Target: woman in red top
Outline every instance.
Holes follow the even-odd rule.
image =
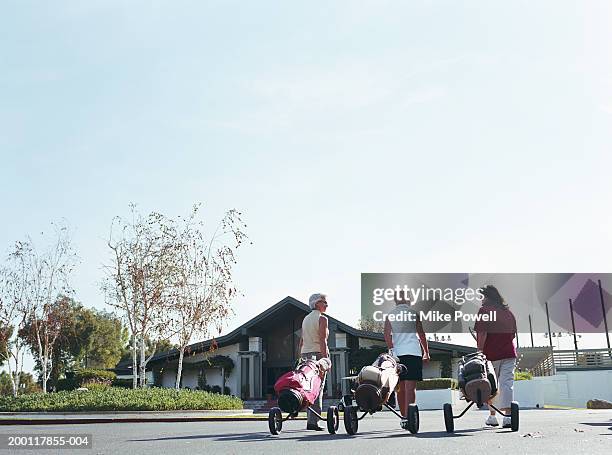
[[[499,291],[493,285],[487,285],[480,289],[484,297],[479,313],[492,314],[496,316],[494,321],[484,321],[478,320],[475,326],[478,350],[482,351],[488,359],[492,363],[496,373],[498,384],[498,393],[492,402],[505,413],[509,415],[513,392],[514,373],[517,354],[514,339],[517,331],[515,318]],[[494,410],[490,407],[490,414],[485,424],[496,427],[498,423]],[[511,420],[508,416],[503,418],[503,428],[511,427]]]

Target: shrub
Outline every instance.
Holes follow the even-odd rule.
[[[100,384],[107,387],[115,385],[116,379],[116,374],[110,371],[99,369],[78,369],[80,370],[66,372],[66,378],[60,379],[56,382],[56,391],[69,391],[81,387],[91,388],[92,384]],[[131,387],[131,379],[130,382],[130,389]]]
[[[80,369],[75,372],[75,376],[76,384],[80,387],[86,384],[96,383],[103,384],[110,386],[116,378],[116,374],[114,372],[105,370],[97,369]]]
[[[93,382],[88,382],[81,384],[81,387],[85,387],[86,388],[90,391],[96,391],[105,390],[110,388],[110,385],[105,383]]]
[[[76,389],[78,386],[76,381],[74,377],[69,377],[71,378],[67,378],[59,379],[56,383],[56,390],[59,391],[67,391]]]
[[[208,392],[217,394],[221,394],[221,386],[217,385],[212,386],[208,385],[206,385],[202,388],[198,388],[195,390],[202,390]],[[227,395],[231,395],[231,391],[230,391],[229,387],[226,386],[224,390],[224,394]]]
[[[72,391],[67,391],[45,394],[38,393],[23,395],[16,397],[0,397],[0,412],[67,412],[90,411],[150,411],[242,409],[243,405],[242,401],[236,397],[217,394],[201,391],[166,389],[159,388],[129,389],[109,387],[102,389],[92,390],[84,392]]]
[[[515,371],[514,378],[515,381],[527,380],[531,380],[533,377],[533,375],[529,372],[523,372]]]
[[[458,389],[458,380],[451,378],[434,378],[430,379],[425,379],[422,381],[417,381],[417,391],[422,390],[448,389]]]
[[[212,385],[210,392],[218,394],[220,394],[222,393],[221,388],[221,386],[217,385],[213,386]],[[226,395],[231,395],[229,387],[226,386],[223,393]]]
[[[132,389],[133,385],[133,383],[132,379],[117,378],[112,382],[112,386],[121,388]]]

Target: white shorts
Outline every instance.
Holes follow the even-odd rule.
[[[493,405],[500,409],[505,408],[510,408],[511,402],[513,399],[513,392],[514,374],[516,359],[513,358],[491,361],[496,373],[498,385],[498,392],[493,401]]]

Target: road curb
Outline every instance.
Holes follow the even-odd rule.
[[[209,415],[213,417],[226,416],[249,415],[254,415],[253,409],[220,409],[218,410],[158,410],[154,411],[144,410],[125,410],[103,411],[92,410],[72,411],[33,411],[11,412],[4,411],[0,412],[0,420],[6,416],[13,416],[17,417],[34,415],[37,416],[47,415],[58,416],[71,416],[76,417],[84,415],[99,415],[103,416],[105,415],[122,416],[131,416],[136,414],[140,416],[150,415],[155,416],[179,414],[185,416],[192,414],[200,417],[204,417]]]

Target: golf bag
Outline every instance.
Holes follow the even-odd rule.
[[[355,400],[361,410],[374,412],[382,409],[382,405],[387,402],[391,394],[398,386],[400,369],[404,367],[399,363],[398,359],[388,354],[382,353],[375,361],[372,365],[363,367],[360,372],[357,378],[357,387],[355,391]]]
[[[331,361],[325,357],[319,360],[302,359],[294,370],[286,373],[279,378],[275,384],[274,389],[278,396],[278,407],[284,412],[295,414],[313,404],[317,398],[319,394],[323,377],[325,373],[331,366]]]
[[[466,400],[475,402],[479,407],[497,394],[497,380],[495,372],[491,364],[482,352],[477,352],[463,357],[459,363],[458,378],[459,387],[466,399]]]

